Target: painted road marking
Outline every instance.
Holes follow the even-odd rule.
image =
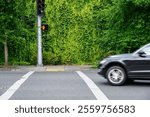
[[[88,86],[92,92],[95,96],[97,100],[108,100],[108,99],[105,95],[96,85],[92,80],[83,73],[80,71],[76,71],[76,72],[84,81]]]
[[[47,66],[46,69],[46,71],[55,72],[61,71],[65,71],[65,70],[64,66]]]
[[[46,71],[54,72],[63,71],[64,71],[64,68],[47,68]]]
[[[31,75],[35,72],[33,71],[31,71],[29,72],[23,76],[22,77],[22,78],[14,83],[4,94],[0,96],[0,100],[9,100],[10,98],[19,88],[29,77]]]

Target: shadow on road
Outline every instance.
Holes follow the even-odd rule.
[[[135,80],[135,81],[128,83],[124,84],[127,86],[150,86],[150,81],[146,80]]]
[[[131,82],[128,82],[123,85],[121,87],[126,86],[150,86],[150,80],[135,80]],[[103,81],[102,81],[97,84],[101,85],[105,86],[103,85],[107,86],[111,86],[113,85],[110,85],[107,81],[107,80]],[[114,86],[115,87],[119,87],[121,86]]]

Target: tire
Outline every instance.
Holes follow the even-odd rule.
[[[119,66],[113,66],[109,68],[106,72],[106,77],[108,81],[111,85],[118,86],[123,85],[126,81],[127,78],[125,70],[121,67]]]

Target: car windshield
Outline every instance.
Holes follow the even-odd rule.
[[[148,44],[144,46],[134,52],[133,53],[133,54],[137,54],[138,52],[142,51],[149,55],[150,55],[150,44]]]

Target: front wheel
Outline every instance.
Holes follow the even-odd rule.
[[[113,66],[109,68],[106,73],[106,77],[108,81],[111,85],[115,85],[115,86],[119,85],[123,85],[125,83],[126,79],[126,75],[125,71],[122,67],[118,66]]]

